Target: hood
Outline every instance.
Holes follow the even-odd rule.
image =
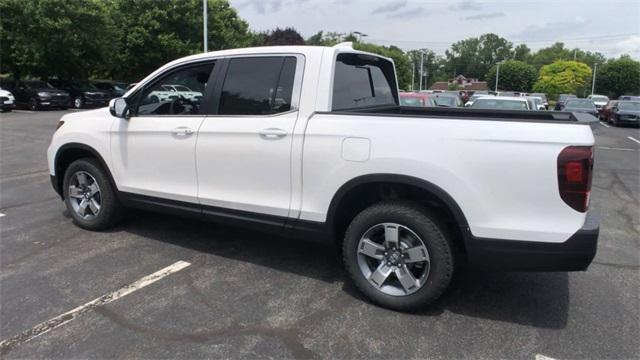
[[[576,108],[565,107],[562,111],[573,112],[592,113],[596,112],[596,109],[592,109]]]
[[[14,95],[10,92],[6,90],[0,89],[0,96],[6,96],[4,97],[12,96]]]
[[[44,92],[48,93],[57,94],[69,95],[69,93],[67,91],[58,89],[46,88],[40,88],[36,89],[31,89],[32,91],[37,92]]]

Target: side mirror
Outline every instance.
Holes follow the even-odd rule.
[[[125,119],[129,119],[130,115],[130,111],[127,103],[125,98],[119,97],[120,98],[115,98],[110,101],[109,106],[110,111],[111,115],[117,117]]]

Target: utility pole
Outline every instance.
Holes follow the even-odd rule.
[[[414,91],[414,87],[415,71],[415,63],[412,62],[412,74],[411,89],[412,93]]]
[[[595,63],[594,66],[593,76],[592,83],[591,95],[593,95],[595,90],[596,77],[597,67],[597,63]]]
[[[497,93],[498,91],[499,75],[499,71],[500,63],[497,64],[496,80],[495,87],[494,91]]]
[[[422,84],[423,74],[424,56],[424,52],[421,52],[421,59],[419,75],[420,75],[420,79],[419,90],[422,91]]]
[[[208,52],[208,39],[207,32],[208,34],[207,23],[208,18],[207,11],[207,4],[208,0],[203,0],[203,43],[204,53]]]

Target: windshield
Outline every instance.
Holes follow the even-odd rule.
[[[570,100],[566,102],[566,107],[569,108],[579,108],[586,109],[593,108],[594,106],[593,102],[590,100]]]
[[[52,87],[49,83],[42,81],[28,81],[30,82],[25,82],[23,83],[27,88],[32,89],[53,89],[53,85]]]
[[[459,98],[456,96],[449,96],[442,94],[437,94],[434,100],[436,105],[438,106],[451,107],[456,107],[460,106],[459,102],[460,102]]]
[[[416,97],[411,97],[401,96],[400,99],[400,104],[404,106],[425,106],[424,98]]]
[[[640,102],[621,102],[618,104],[618,108],[621,110],[625,110],[640,111]]]
[[[94,91],[98,90],[95,86],[89,83],[74,83],[73,87],[81,91]]]
[[[475,109],[493,109],[516,110],[528,110],[526,101],[496,99],[482,98],[475,101],[471,107]]]

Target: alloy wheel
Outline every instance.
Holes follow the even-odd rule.
[[[414,293],[424,286],[429,275],[430,267],[430,258],[428,249],[422,239],[413,231],[407,227],[396,223],[382,223],[369,228],[360,239],[357,250],[358,266],[362,274],[373,287],[385,294],[393,296],[404,296]]]
[[[84,171],[78,171],[72,175],[69,185],[68,194],[70,203],[75,213],[82,218],[86,220],[93,220],[100,212],[102,201],[100,188],[94,177],[90,174]]]

